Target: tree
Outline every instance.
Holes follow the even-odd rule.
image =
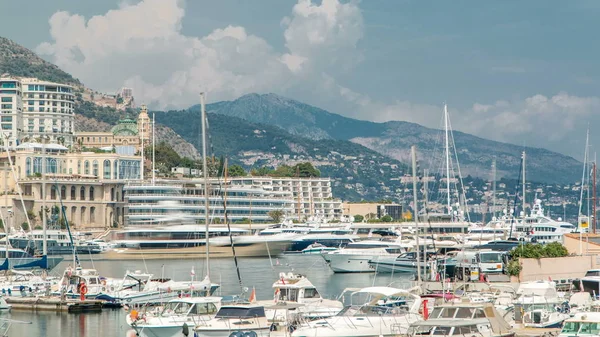
[[[357,215],[354,215],[354,222],[363,222],[364,218],[365,217],[359,214],[355,214]]]
[[[512,276],[518,276],[522,268],[522,267],[519,261],[520,258],[533,258],[537,259],[549,257],[563,257],[569,255],[568,250],[560,242],[553,242],[545,245],[532,243],[528,243],[517,247],[510,251],[509,255],[510,261],[507,266],[507,273]]]
[[[304,163],[299,163],[293,167],[295,174],[296,172],[299,177],[320,177],[320,171],[315,168],[314,167],[310,162],[306,162]]]
[[[284,215],[284,212],[281,210],[273,210],[269,212],[268,213],[269,217],[271,217],[275,223],[280,223]]]
[[[246,173],[244,169],[239,165],[232,165],[228,167],[228,176],[235,177],[242,176],[246,176]]]
[[[27,217],[29,218],[30,222],[35,223],[37,217],[35,213],[32,209],[28,209],[26,213],[27,213]]]
[[[24,231],[28,231],[29,230],[29,226],[27,222],[23,222],[21,225],[21,227]]]
[[[390,215],[386,215],[380,218],[382,219],[379,219],[383,222],[392,222],[393,220],[393,219]]]
[[[271,174],[272,176],[277,177],[291,177],[295,176],[295,169],[287,165],[281,165],[276,168]]]
[[[368,220],[370,220],[375,219],[377,215],[374,213],[370,213],[366,214],[365,218]]]
[[[272,175],[274,171],[270,168],[265,166],[258,168],[253,168],[250,172],[251,175],[254,176],[265,176]]]

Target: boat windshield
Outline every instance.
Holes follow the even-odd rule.
[[[467,319],[484,318],[486,317],[484,312],[481,308],[467,307],[440,307],[433,309],[433,310],[430,316],[432,318],[448,318]]]
[[[162,315],[163,316],[180,315],[184,315],[188,313],[193,304],[182,302],[168,302],[163,310]]]
[[[406,312],[399,307],[374,306],[369,306],[365,305],[363,306],[350,306],[346,307],[337,314],[337,316],[376,316],[387,315],[398,314]]]
[[[596,335],[600,334],[600,327],[599,323],[587,322],[570,322],[566,321],[561,333],[566,334],[591,334]]]
[[[489,253],[481,253],[480,256],[480,262],[485,263],[498,263],[502,262],[502,253],[491,252]]]
[[[246,318],[265,317],[264,307],[259,307],[223,307],[220,309],[215,317],[218,318]]]
[[[600,270],[589,270],[591,271],[587,271],[585,275],[586,277],[591,276],[600,276]]]

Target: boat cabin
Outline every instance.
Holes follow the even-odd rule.
[[[320,300],[322,298],[316,288],[305,276],[291,273],[288,274],[284,273],[280,273],[280,277],[273,285],[275,292],[275,301],[286,301],[302,303],[310,302],[312,300]]]
[[[167,317],[174,315],[187,316],[214,315],[219,310],[221,303],[221,297],[196,297],[194,298],[180,298],[169,301],[165,306],[160,316]]]

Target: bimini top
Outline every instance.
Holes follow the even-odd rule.
[[[226,319],[231,318],[250,318],[265,317],[265,312],[263,306],[248,305],[230,305],[226,306],[222,306],[214,318],[222,318]]]

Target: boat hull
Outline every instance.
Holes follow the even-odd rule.
[[[201,247],[173,248],[139,249],[131,248],[116,249],[100,254],[99,259],[115,260],[168,259],[197,259],[206,253],[205,247]],[[234,249],[237,257],[263,257],[276,256],[282,253],[288,246],[290,242],[280,241],[273,242],[263,242],[248,244],[235,244]],[[211,258],[219,258],[232,257],[233,253],[230,245],[210,245],[209,254]]]
[[[329,266],[334,273],[371,273],[375,272],[375,269],[370,267],[369,262],[371,260],[376,260],[380,257],[376,255],[360,255],[352,254],[354,255],[346,254],[322,254],[322,256]]]
[[[41,259],[38,257],[31,257],[29,258],[13,258],[9,259],[9,269],[13,269],[17,266],[34,263]],[[60,256],[54,256],[50,257],[47,257],[47,262],[48,270],[52,270],[54,268],[61,262],[62,262],[64,258]],[[4,264],[6,259],[0,259],[0,265]]]

